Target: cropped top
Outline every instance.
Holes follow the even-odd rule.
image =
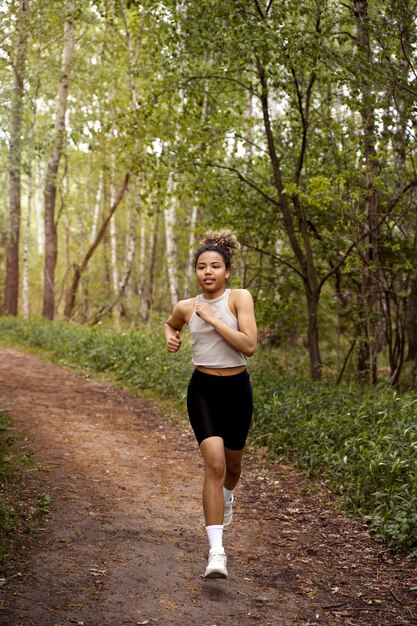
[[[193,313],[189,321],[188,326],[191,335],[192,357],[192,361],[195,366],[203,366],[209,368],[226,368],[246,365],[246,360],[243,354],[237,351],[233,348],[214,330],[212,326],[197,315],[194,308]],[[228,305],[228,300],[230,295],[231,289],[226,289],[222,295],[214,299],[208,300],[204,298],[201,294],[196,297],[196,305],[204,301],[208,303],[216,317],[233,329],[238,331],[238,320],[231,312]]]

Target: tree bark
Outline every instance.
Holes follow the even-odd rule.
[[[148,295],[146,301],[147,308],[146,311],[145,320],[149,320],[154,304],[154,279],[156,268],[156,253],[158,241],[159,222],[160,212],[159,205],[157,205],[151,225],[150,238],[150,250],[149,255],[150,259],[149,268]]]
[[[26,62],[27,36],[26,17],[27,9],[27,2],[21,1],[19,8],[19,13],[17,26],[18,38],[13,66],[13,100],[10,124],[9,171],[9,219],[6,258],[6,278],[4,296],[4,313],[11,315],[17,315],[18,311],[19,283],[19,252],[21,209],[21,162],[22,140],[22,116],[24,92],[24,86],[23,82]]]
[[[378,318],[377,303],[380,299],[378,291],[378,269],[380,262],[380,200],[376,182],[379,173],[380,167],[376,152],[375,113],[375,107],[373,87],[368,76],[361,72],[360,77],[361,106],[360,111],[364,133],[363,144],[363,155],[365,166],[365,192],[364,207],[366,219],[367,236],[365,240],[364,267],[362,283],[362,306],[364,320],[361,326],[360,348],[358,363],[358,372],[360,376],[368,378],[371,384],[377,384],[377,345],[376,338],[378,331]],[[368,0],[352,0],[357,31],[357,42],[360,62],[368,68],[372,66],[372,56],[369,29]]]
[[[64,45],[62,59],[62,68],[56,106],[55,131],[52,154],[47,167],[44,196],[45,216],[44,214],[45,234],[44,286],[42,315],[46,318],[52,320],[55,313],[55,272],[58,252],[57,235],[57,226],[55,218],[55,208],[57,189],[57,178],[60,160],[62,155],[65,130],[65,118],[69,86],[69,76],[72,60],[74,44],[74,34],[73,21],[75,2],[71,0],[66,2],[66,18],[64,26]]]
[[[171,307],[173,308],[179,299],[179,288],[177,278],[177,248],[175,235],[176,217],[176,208],[175,185],[173,172],[171,170],[168,180],[168,188],[167,192],[168,198],[168,205],[164,210],[165,237],[166,243],[166,255],[168,278]]]
[[[115,218],[110,221],[110,244],[111,260],[112,278],[114,295],[117,297],[118,293],[119,283],[118,262],[117,247],[117,231]],[[114,182],[115,170],[115,159],[113,153],[112,158],[111,180],[110,185],[110,202],[113,203],[115,196],[115,186]]]

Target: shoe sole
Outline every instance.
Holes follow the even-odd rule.
[[[227,579],[228,577],[227,573],[226,573],[219,571],[215,571],[217,570],[210,572],[203,577],[206,579]]]

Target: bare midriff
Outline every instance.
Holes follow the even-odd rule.
[[[246,366],[241,366],[226,368],[210,368],[202,366],[197,366],[197,370],[211,375],[220,376],[229,376],[238,374],[246,370]]]

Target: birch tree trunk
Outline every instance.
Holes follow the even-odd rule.
[[[179,299],[179,288],[177,278],[177,248],[175,235],[176,219],[176,203],[174,173],[170,171],[167,185],[168,205],[164,210],[165,239],[166,241],[166,256],[169,288],[171,307],[173,308]]]
[[[116,297],[118,293],[119,281],[118,267],[117,248],[117,241],[116,222],[114,218],[110,220],[110,246],[111,258],[112,272],[113,292]],[[113,203],[115,198],[115,193],[114,176],[115,174],[114,159],[113,157],[112,177],[110,187],[110,200],[111,204]]]
[[[171,307],[173,308],[179,299],[179,288],[177,274],[178,259],[176,237],[176,210],[178,202],[176,194],[176,182],[172,169],[169,174],[167,185],[167,205],[164,211],[165,239],[166,241],[166,257],[168,278]],[[178,7],[179,16],[177,20],[177,32],[179,39],[181,38],[182,24],[181,20],[186,15],[187,9],[187,1],[183,0]],[[179,103],[177,109],[178,118],[180,117],[184,108],[184,94],[182,89],[179,89]],[[175,134],[175,141],[178,141],[178,131]]]
[[[32,215],[33,205],[34,201],[36,205],[36,168],[34,173],[33,161],[35,161],[34,154],[34,132],[37,120],[37,109],[38,97],[40,86],[40,78],[38,75],[37,82],[32,104],[32,118],[30,126],[29,139],[28,174],[28,180],[26,228],[24,240],[23,261],[22,296],[23,314],[27,320],[30,316],[29,278],[29,261],[31,238]],[[39,249],[40,255],[43,250],[43,244]],[[38,54],[38,62],[39,60],[40,54]]]
[[[57,189],[57,175],[62,154],[65,131],[65,121],[69,84],[69,76],[72,60],[74,44],[74,34],[73,21],[75,4],[74,0],[69,0],[66,4],[66,18],[64,26],[64,43],[61,75],[56,104],[55,129],[52,154],[47,167],[44,196],[45,216],[44,214],[45,232],[44,288],[42,314],[45,318],[53,320],[55,312],[55,273],[58,249],[57,240],[57,226],[55,218],[55,208]]]
[[[33,193],[33,179],[31,170],[30,169],[28,179],[28,188],[27,211],[25,231],[23,257],[23,265],[22,288],[22,297],[23,315],[26,320],[30,317],[29,283],[29,255],[31,235],[30,236],[31,224],[32,205]]]
[[[40,162],[36,167],[36,171],[34,201],[34,212],[36,231],[37,249],[40,258],[43,254],[45,249],[44,220],[42,215],[43,209],[42,181],[44,180],[44,164]]]
[[[147,302],[147,310],[145,319],[148,320],[153,308],[153,298],[154,279],[156,267],[156,253],[158,240],[158,236],[160,213],[159,205],[158,204],[152,221],[152,225],[150,235],[150,247],[149,258],[150,256],[149,273],[148,293]]]
[[[97,189],[94,206],[93,216],[93,220],[90,237],[90,244],[95,240],[97,232],[100,212],[100,207],[102,194],[103,182],[103,172],[100,173],[99,183]]]
[[[17,22],[18,38],[13,64],[13,90],[10,126],[9,169],[9,217],[6,259],[6,278],[4,296],[4,312],[11,315],[17,315],[18,309],[19,285],[19,251],[21,208],[21,181],[22,117],[24,90],[23,82],[26,62],[27,36],[26,20],[27,2],[21,1],[19,8],[19,13]]]
[[[118,283],[116,301],[125,293],[131,273],[136,252],[138,218],[140,213],[140,245],[141,255],[139,265],[139,308],[144,310],[143,304],[144,298],[144,274],[145,270],[144,253],[145,237],[144,239],[145,219],[140,206],[139,179],[136,183],[135,204],[130,225],[130,233],[128,237],[126,263],[123,277],[119,286]],[[132,38],[128,24],[125,2],[122,0],[120,5],[122,10],[122,14],[125,32],[125,37],[129,60],[129,87],[132,107],[134,111],[138,111],[139,106],[135,78],[137,65],[138,65],[142,42],[142,37],[145,23],[146,11],[142,8],[142,19],[136,37],[136,41],[132,42]],[[140,144],[138,138],[135,139],[135,150],[138,155],[140,151]]]
[[[144,277],[145,273],[146,233],[146,215],[141,211],[139,221],[139,255],[137,267],[138,267],[138,284],[137,289],[139,301],[139,315],[146,321],[148,308],[146,294],[146,283]]]
[[[193,261],[194,261],[195,234],[198,215],[198,192],[192,207],[190,218],[190,229],[189,246],[188,263],[184,291],[184,298],[190,297],[191,280],[194,273]],[[204,92],[201,115],[201,123],[204,124],[207,114],[207,87]]]
[[[193,271],[194,269],[193,265],[195,250],[194,251],[196,238],[195,234],[198,214],[198,194],[196,200],[193,204],[190,219],[190,227],[189,246],[188,263],[186,275],[186,280],[184,290],[184,298],[190,298],[191,280],[194,273]]]

